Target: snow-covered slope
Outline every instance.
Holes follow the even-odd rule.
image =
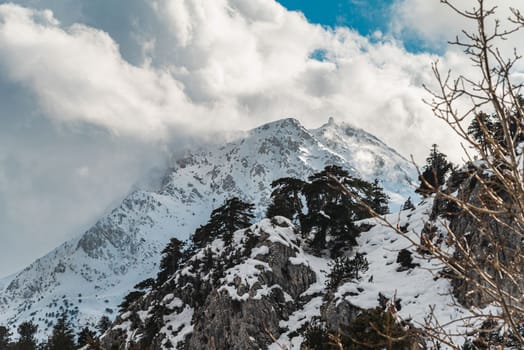
[[[361,234],[355,251],[364,255],[369,263],[369,267],[361,276],[359,280],[348,281],[338,286],[330,303],[336,309],[332,311],[325,301],[326,287],[324,283],[326,276],[333,265],[333,261],[321,259],[308,255],[303,262],[315,271],[322,287],[318,292],[320,296],[310,302],[280,325],[287,329],[269,349],[277,350],[284,346],[290,349],[301,349],[300,345],[304,339],[300,336],[296,337],[297,331],[314,317],[324,317],[331,312],[342,312],[344,303],[363,309],[370,309],[379,306],[379,294],[390,300],[399,300],[398,315],[402,320],[409,320],[416,328],[424,328],[427,322],[437,321],[447,325],[443,328],[453,334],[460,334],[457,330],[463,324],[455,321],[470,315],[466,309],[456,304],[452,295],[452,288],[449,280],[440,276],[443,266],[438,260],[429,255],[421,256],[410,241],[420,242],[419,236],[429,219],[434,200],[430,198],[420,203],[415,209],[387,215],[384,219],[368,219],[359,223],[374,225],[370,230]],[[396,261],[401,250],[409,250],[412,254],[414,268],[405,269]],[[406,233],[403,237],[386,225],[385,222],[405,228]],[[458,344],[463,339],[457,339]]]
[[[308,327],[320,323],[333,332],[339,331],[339,327],[354,321],[363,310],[370,310],[389,302],[396,304],[396,316],[422,330],[431,315],[454,335],[461,323],[448,323],[470,315],[465,309],[453,304],[450,281],[438,275],[443,267],[429,255],[418,255],[409,239],[417,241],[432,209],[433,199],[428,199],[414,209],[386,216],[387,221],[397,223],[406,230],[404,237],[378,219],[369,219],[356,223],[371,228],[358,237],[358,244],[349,257],[361,253],[369,263],[369,267],[361,271],[358,278],[344,278],[335,284],[328,284],[334,261],[326,256],[320,257],[313,254],[290,221],[282,217],[263,220],[246,229],[235,232],[229,244],[219,237],[193,253],[170,278],[167,282],[146,292],[119,315],[111,330],[101,337],[105,348],[142,349],[197,349],[220,348],[237,350],[266,349],[303,349]],[[413,261],[407,266],[397,261],[400,251],[411,251]],[[193,296],[196,280],[205,292],[201,299]],[[150,332],[151,319],[158,320],[157,331]],[[459,338],[458,345],[464,340]]]
[[[326,147],[332,152],[343,158],[346,162],[354,167],[358,175],[365,179],[371,179],[376,178],[381,180],[383,186],[391,197],[391,201],[396,204],[403,203],[407,197],[412,195],[412,188],[405,185],[417,177],[413,172],[413,165],[386,144],[374,136],[360,129],[358,129],[347,124],[337,124],[331,117],[328,122],[319,128],[310,132]]]
[[[256,204],[259,217],[268,203],[271,181],[284,176],[304,178],[330,164],[340,165],[354,175],[369,180],[377,178],[383,181],[384,188],[396,202],[392,205],[395,209],[414,191],[412,182],[416,177],[416,172],[408,161],[373,136],[347,125],[338,125],[331,120],[319,129],[308,131],[295,119],[284,119],[254,129],[220,148],[195,150],[173,162],[173,166],[166,175],[162,187],[157,191],[134,191],[120,205],[81,236],[66,243],[32,264],[18,274],[0,282],[0,323],[13,325],[26,319],[38,323],[41,336],[50,329],[49,323],[63,309],[72,310],[73,321],[79,324],[93,324],[104,314],[112,318],[123,296],[138,282],[156,274],[161,251],[171,236],[186,239],[201,224],[206,222],[212,209],[218,207],[228,197],[237,196]]]

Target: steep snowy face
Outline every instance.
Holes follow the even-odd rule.
[[[337,124],[331,117],[328,122],[317,129],[310,131],[319,141],[333,153],[343,158],[346,163],[351,164],[354,168],[357,175],[368,180],[379,179],[394,204],[402,203],[406,198],[412,195],[414,185],[413,181],[417,179],[417,174],[413,164],[377,138],[361,129],[356,128],[344,123]]]
[[[378,178],[392,200],[392,209],[397,209],[413,192],[415,186],[413,181],[417,176],[416,171],[412,164],[378,139],[364,131],[345,124],[336,124],[332,119],[319,129],[307,130],[295,119],[290,118],[266,124],[250,131],[243,137],[216,150],[208,150],[198,153],[193,153],[182,159],[178,160],[162,192],[189,202],[201,199],[206,193],[219,197],[220,202],[229,196],[236,195],[256,204],[257,208],[262,209],[267,206],[271,191],[270,184],[273,180],[283,177],[293,177],[304,179],[328,165],[340,165],[352,175],[370,181]],[[211,203],[213,207],[221,203]]]
[[[396,209],[414,190],[412,182],[416,174],[410,163],[370,134],[346,125],[337,125],[332,121],[316,130],[306,130],[296,119],[285,119],[264,125],[243,134],[234,141],[218,148],[194,150],[173,161],[172,167],[166,174],[161,188],[157,191],[138,190],[132,193],[115,209],[82,235],[64,244],[29,266],[18,274],[0,282],[0,324],[15,325],[21,321],[32,320],[38,324],[41,337],[50,331],[50,322],[64,310],[71,310],[72,320],[80,325],[93,324],[104,314],[112,318],[121,299],[139,281],[156,275],[161,251],[171,236],[186,240],[198,226],[206,222],[212,210],[221,205],[226,198],[237,196],[256,205],[258,217],[262,216],[268,203],[273,180],[283,177],[295,177],[303,179],[329,165],[338,165],[348,170],[350,174],[372,181],[376,178],[383,181],[383,186],[394,202],[391,209]]]

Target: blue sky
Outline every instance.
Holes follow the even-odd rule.
[[[377,30],[383,33],[388,33],[390,29],[389,27],[391,11],[391,7],[395,1],[393,0],[325,0],[321,1],[315,0],[276,0],[289,10],[298,11],[302,12],[310,22],[330,27],[343,26],[348,27],[357,31],[364,36],[370,36]],[[440,51],[430,47],[418,38],[412,36],[408,37],[396,37],[396,39],[401,41],[406,49],[411,52],[418,53],[426,51],[433,52]]]
[[[383,32],[387,30],[388,14],[388,10],[393,2],[392,0],[326,0],[322,1],[312,0],[277,0],[289,10],[295,10],[303,12],[310,22],[333,27],[336,26],[347,26],[356,30],[363,35],[371,34],[378,29]]]

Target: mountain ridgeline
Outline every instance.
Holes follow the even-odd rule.
[[[306,180],[288,177],[275,180],[266,219],[252,226],[254,205],[233,197],[213,211],[208,222],[196,229],[187,246],[174,237],[163,251],[161,269],[156,278],[150,278],[138,284],[124,299],[114,324],[98,341],[97,346],[104,349],[265,349],[275,342],[273,338],[283,335],[296,342],[318,348],[331,332],[337,331],[332,324],[340,325],[349,320],[348,316],[363,310],[350,304],[346,304],[347,312],[329,311],[329,324],[325,317],[317,320],[325,328],[315,330],[313,315],[305,315],[300,330],[295,323],[286,329],[278,326],[294,313],[304,312],[306,305],[324,295],[324,302],[345,281],[357,281],[370,266],[364,254],[354,252],[361,232],[367,231],[373,226],[361,220],[387,213],[387,196],[378,184],[355,178],[339,166],[328,166],[321,171],[312,175]],[[385,326],[397,336],[406,336],[397,346],[405,346],[416,343],[416,338],[409,335],[400,323],[390,317],[387,308],[366,311],[378,321],[392,323]],[[321,265],[329,265],[329,261],[336,264],[327,276]],[[380,332],[371,332],[378,345],[384,340]],[[355,343],[348,338],[343,341],[348,345]],[[310,266],[316,258],[318,266]]]
[[[487,342],[512,348],[519,342],[511,328],[502,339],[496,331],[485,331],[492,320],[483,318],[478,329],[471,327],[463,337],[455,321],[475,318],[468,306],[483,307],[493,302],[493,294],[479,292],[480,267],[490,271],[494,248],[487,243],[486,233],[496,233],[495,242],[501,246],[499,263],[519,264],[520,237],[506,230],[512,218],[511,214],[498,223],[488,219],[480,223],[449,199],[452,193],[472,204],[485,201],[482,185],[493,178],[481,162],[454,167],[434,145],[418,181],[422,201],[416,204],[408,197],[415,191],[408,162],[370,135],[332,120],[317,130],[306,131],[296,120],[287,119],[259,127],[220,148],[195,151],[175,160],[158,191],[135,191],[121,205],[76,239],[68,242],[2,284],[6,286],[0,296],[0,348],[63,350],[79,348],[86,350],[241,349],[297,350],[434,349],[442,345],[431,332],[437,328],[465,349],[476,349]],[[496,286],[513,291],[512,279],[504,279]],[[474,263],[472,268],[460,270],[464,263]],[[446,261],[434,252],[448,253]],[[435,329],[440,320],[452,320]],[[460,239],[453,240],[449,230]],[[376,162],[368,162],[372,153]]]
[[[163,261],[176,261],[169,271],[161,270],[157,278],[145,281],[127,296],[114,323],[95,343],[93,349],[272,349],[355,349],[430,349],[451,344],[462,344],[462,349],[483,349],[502,346],[509,349],[520,349],[519,335],[512,329],[501,330],[491,314],[479,320],[478,325],[464,324],[460,320],[477,319],[468,306],[483,307],[492,304],[495,297],[481,288],[479,273],[492,271],[491,264],[520,262],[520,255],[514,252],[522,247],[521,237],[506,226],[506,222],[489,220],[479,223],[445,196],[455,192],[469,203],[483,201],[482,180],[493,176],[481,165],[471,162],[460,168],[455,168],[437,194],[425,193],[425,199],[417,205],[405,205],[400,213],[387,215],[387,197],[377,183],[355,178],[339,166],[328,166],[304,180],[288,177],[275,180],[266,218],[252,225],[247,224],[255,206],[233,197],[214,211],[208,223],[197,229],[186,247],[175,241],[175,249],[164,249]],[[512,279],[500,279],[498,286],[517,296]],[[451,252],[446,266],[434,253],[437,246]],[[501,244],[499,261],[493,262],[494,244]],[[472,261],[478,267],[461,272],[459,267]],[[448,344],[433,333],[436,329],[451,340]],[[460,240],[451,240],[451,232],[461,236]],[[456,330],[468,326],[468,332],[461,334]],[[435,325],[443,320],[450,320],[445,326]],[[504,219],[511,223],[514,219],[508,214]],[[388,223],[396,222],[398,228],[390,227]],[[489,233],[494,234],[491,241],[485,236]],[[465,251],[461,242],[469,242]],[[484,230],[482,225],[489,225],[490,231]]]
[[[17,274],[0,281],[0,324],[8,325],[13,333],[22,321],[31,321],[38,325],[37,337],[44,338],[51,332],[53,319],[65,310],[71,310],[70,319],[79,329],[85,326],[95,327],[100,317],[115,318],[122,300],[136,284],[158,274],[161,253],[173,237],[181,241],[187,240],[227,198],[236,197],[255,206],[253,213],[256,219],[264,217],[269,205],[272,191],[271,183],[277,179],[290,178],[307,181],[308,177],[323,170],[328,165],[335,165],[346,171],[353,179],[363,179],[370,183],[377,179],[390,199],[390,206],[396,209],[414,192],[416,171],[408,161],[378,139],[362,130],[332,120],[315,130],[306,130],[296,119],[284,119],[264,125],[242,134],[223,146],[190,150],[182,157],[174,159],[171,167],[165,174],[162,184],[157,190],[135,190],[117,208],[94,224],[89,230],[52,251]],[[296,223],[301,219],[297,216],[292,219]]]

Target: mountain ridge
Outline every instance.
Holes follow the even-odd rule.
[[[374,136],[348,125],[340,126],[332,120],[317,129],[308,130],[292,117],[262,125],[247,132],[237,139],[215,148],[191,151],[184,157],[177,157],[164,177],[161,188],[156,191],[136,190],[124,199],[120,205],[98,221],[82,235],[64,243],[17,274],[2,280],[5,287],[0,292],[0,323],[13,326],[22,321],[31,319],[40,325],[40,333],[49,331],[49,316],[67,308],[73,310],[72,318],[80,323],[93,325],[101,315],[112,316],[123,297],[136,283],[156,273],[162,249],[171,237],[187,239],[199,225],[205,223],[211,211],[229,197],[237,196],[254,203],[260,209],[256,214],[260,218],[269,200],[271,181],[281,177],[304,178],[330,164],[341,165],[353,176],[359,176],[366,169],[365,179],[371,180],[378,175],[397,175],[386,179],[384,187],[388,194],[395,195],[396,205],[413,193],[413,183],[416,173],[409,162]],[[352,155],[360,150],[372,156],[354,166]],[[346,140],[345,144],[334,151],[337,141]]]
[[[228,349],[235,350],[324,348],[329,339],[327,334],[347,336],[359,336],[361,341],[374,341],[372,349],[384,347],[384,340],[393,326],[389,323],[384,328],[383,339],[372,333],[374,329],[380,334],[380,322],[384,322],[384,318],[373,318],[374,328],[367,323],[347,334],[352,323],[358,323],[361,315],[391,312],[402,333],[393,338],[396,349],[427,349],[425,333],[412,330],[423,328],[432,317],[443,322],[470,316],[466,309],[453,303],[450,280],[439,274],[443,265],[414,249],[409,240],[416,240],[428,221],[433,207],[433,198],[428,198],[412,209],[386,215],[384,219],[410,229],[402,236],[375,217],[355,222],[362,229],[355,247],[336,260],[312,250],[302,232],[289,219],[279,216],[263,219],[246,228],[236,231],[227,239],[223,236],[210,237],[208,242],[179,253],[178,267],[165,281],[145,288],[127,302],[108,331],[99,337],[102,348],[137,349]],[[367,263],[359,265],[349,264],[352,273],[344,272],[344,261],[355,261],[359,255]],[[455,335],[457,325],[451,322],[442,327]]]

